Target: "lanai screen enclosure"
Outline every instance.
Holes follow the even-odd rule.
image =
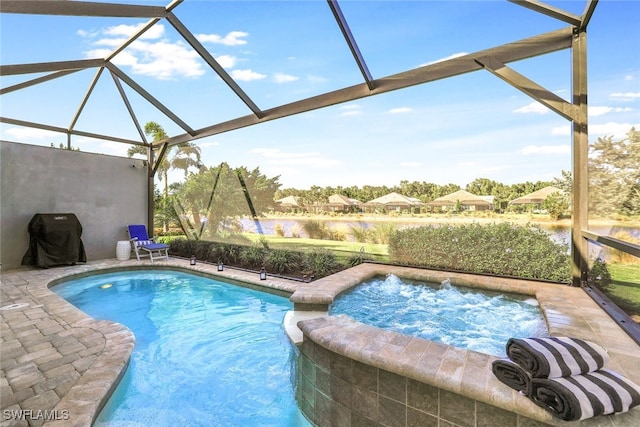
[[[0,13],[9,14],[58,16],[62,21],[67,17],[110,18],[127,22],[145,20],[138,27],[137,31],[92,59],[63,59],[52,61],[0,65],[0,75],[7,81],[17,82],[2,87],[0,94],[18,93],[31,87],[90,70],[94,74],[88,86],[77,88],[83,93],[75,111],[68,111],[68,126],[57,126],[43,121],[18,119],[1,115],[0,123],[55,132],[65,136],[70,149],[76,136],[146,148],[148,170],[148,224],[153,225],[153,198],[154,178],[161,162],[171,147],[232,131],[339,104],[426,84],[437,85],[439,81],[471,73],[489,73],[525,94],[571,123],[573,192],[571,234],[572,280],[575,287],[584,284],[588,269],[588,241],[612,247],[635,256],[640,256],[639,246],[590,231],[587,219],[587,160],[588,154],[587,91],[587,29],[592,16],[597,15],[598,0],[586,0],[582,13],[576,14],[537,0],[510,0],[511,6],[548,17],[557,21],[559,29],[511,41],[485,49],[387,75],[376,75],[371,72],[367,57],[359,47],[357,33],[351,29],[349,20],[337,0],[327,0],[323,6],[332,18],[335,31],[339,34],[348,59],[359,76],[359,82],[307,97],[301,97],[284,104],[264,107],[247,93],[242,80],[225,69],[225,58],[212,53],[203,43],[197,32],[179,18],[181,8],[190,6],[181,0],[175,0],[165,5],[110,3],[79,1],[21,1],[5,0],[0,3]],[[190,125],[190,117],[184,117],[160,100],[164,95],[150,92],[117,63],[129,48],[141,42],[160,24],[172,28],[191,49],[242,106],[243,114],[218,119],[212,116],[206,125],[198,127]],[[99,83],[106,79],[113,79],[112,89],[121,100],[121,107],[137,131],[134,137],[126,138],[79,128],[78,124]],[[571,62],[570,73],[571,93],[567,100],[513,68],[509,64],[529,58],[551,54],[568,50]],[[160,140],[148,141],[131,97],[132,92],[180,129],[175,135]],[[238,15],[252,12],[250,3],[236,2]],[[221,3],[209,2],[209,12],[214,14]],[[491,18],[479,17],[480,24],[492,25]],[[462,31],[459,27],[450,31]]]

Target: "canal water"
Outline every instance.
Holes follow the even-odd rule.
[[[303,223],[312,219],[271,218],[255,220],[248,218],[244,218],[240,220],[245,232],[261,233],[265,235],[276,235],[278,229],[287,237],[309,237],[304,230]],[[349,233],[352,227],[359,227],[366,230],[386,222],[382,220],[369,221],[365,220],[342,220],[320,219],[328,228],[345,232],[347,240],[355,240]],[[551,239],[558,243],[569,244],[571,233],[569,226],[554,224],[543,224],[539,226],[550,235]],[[640,238],[640,227],[613,225],[592,227],[591,230],[596,233],[606,235],[614,235],[618,232],[623,231],[633,236]],[[399,220],[389,221],[399,229],[403,229],[428,225],[441,225],[453,223],[435,223],[431,221],[420,222],[416,219],[404,222]]]

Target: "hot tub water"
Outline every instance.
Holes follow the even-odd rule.
[[[330,308],[329,314],[345,314],[363,323],[401,333],[501,357],[506,356],[505,345],[510,337],[547,336],[548,332],[544,318],[535,298],[453,286],[448,279],[441,283],[428,283],[406,280],[393,275],[373,278],[338,296]]]

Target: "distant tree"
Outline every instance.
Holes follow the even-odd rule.
[[[275,195],[280,186],[278,182],[279,176],[269,178],[262,174],[258,168],[249,171],[246,167],[230,168],[225,162],[216,167],[202,168],[199,173],[189,175],[182,186],[174,195],[177,211],[188,224],[194,237],[199,239],[203,233],[211,236],[223,231],[239,217],[259,215],[273,208]]]
[[[554,220],[559,220],[562,216],[569,208],[569,202],[568,197],[558,192],[555,192],[546,197],[541,206],[544,209],[548,212],[551,219]]]
[[[554,182],[553,185],[558,188],[564,191],[565,193],[570,194],[572,193],[573,185],[573,180],[571,171],[562,170],[561,172],[562,178],[554,178]]]
[[[199,166],[201,158],[201,151],[199,147],[191,143],[186,143],[178,144],[171,147],[165,154],[158,168],[158,179],[164,183],[163,194],[165,199],[169,199],[169,190],[168,175],[170,170],[177,169],[183,170],[186,178],[189,168]],[[167,138],[168,136],[162,126],[155,122],[151,121],[145,124],[144,130],[146,135],[153,137],[153,141],[161,141]],[[131,157],[136,154],[147,155],[147,147],[139,145],[135,145],[128,148],[127,155]],[[168,226],[166,221],[163,221],[163,229],[167,232]]]
[[[79,147],[67,146],[66,144],[60,143],[58,147],[55,147],[54,143],[50,143],[50,147],[52,148],[56,148],[74,151],[80,151]]]
[[[494,210],[499,211],[506,209],[510,200],[511,190],[504,184],[485,178],[478,178],[466,186],[466,191],[476,195],[487,195],[494,196]]]
[[[600,137],[590,147],[588,163],[589,171],[589,211],[603,215],[609,215],[617,213],[623,213],[629,215],[640,215],[640,132],[632,127],[625,137],[619,140],[614,140],[612,136]]]

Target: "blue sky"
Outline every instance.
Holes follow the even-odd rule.
[[[268,177],[279,175],[283,187],[397,185],[403,180],[465,185],[477,178],[489,178],[506,184],[552,179],[571,167],[571,124],[489,73],[481,71],[285,118],[195,141],[201,148],[205,165],[214,166],[224,161],[233,166],[259,167]],[[362,78],[325,1],[238,1],[230,2],[186,0],[174,12],[262,110],[363,82]],[[561,28],[566,24],[506,1],[340,1],[340,5],[373,77],[380,78],[446,58],[484,49]],[[114,59],[117,66],[195,129],[249,114],[249,110],[190,48],[167,21],[162,21]],[[622,138],[632,126],[640,129],[640,33],[634,30],[640,17],[640,1],[600,1],[588,29],[588,61],[590,141],[605,135]],[[2,65],[105,57],[145,20],[11,15],[0,15]],[[0,96],[2,116],[68,128],[97,70],[87,70]],[[74,128],[137,140],[137,133],[109,74],[104,72]],[[508,65],[566,100],[571,95],[571,53],[567,50]],[[0,123],[0,139],[42,145],[67,141],[65,136]],[[182,130],[125,85],[125,90],[140,122],[157,121],[171,135],[183,134]],[[74,136],[71,143],[83,151],[125,156],[128,145]],[[581,14],[586,4],[582,1],[547,2],[575,14]],[[2,77],[3,88],[38,76]],[[149,1],[140,3],[164,6],[169,2]]]

